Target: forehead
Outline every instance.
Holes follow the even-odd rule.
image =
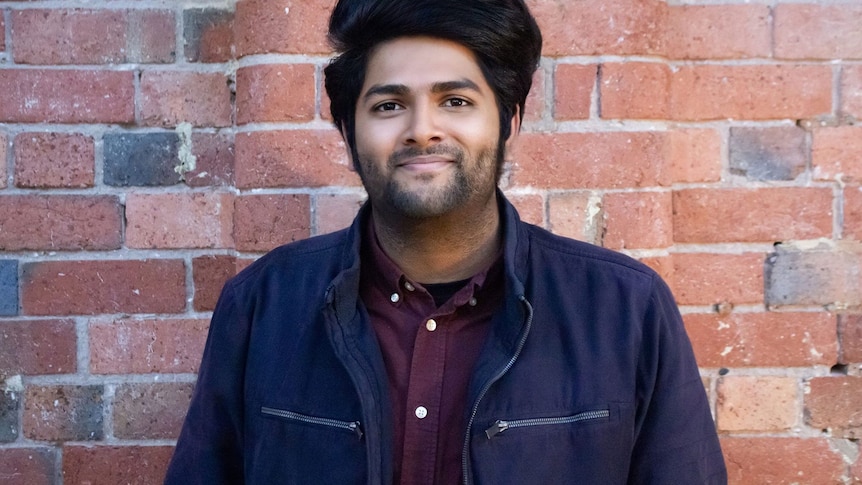
[[[413,91],[428,89],[438,83],[466,79],[476,84],[483,93],[491,94],[491,90],[473,53],[467,47],[449,40],[427,37],[402,37],[379,44],[372,52],[369,58],[362,93],[374,86],[387,85],[402,85]]]

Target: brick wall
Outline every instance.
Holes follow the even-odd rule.
[[[321,71],[330,53],[323,34],[332,0],[230,0],[31,2],[0,0],[0,386],[0,478],[19,483],[157,483],[161,478],[188,402],[210,315],[222,282],[272,246],[346,226],[364,196],[358,180],[349,170],[340,135],[330,127]],[[622,251],[656,268],[673,286],[700,363],[725,450],[732,484],[862,482],[862,242],[862,101],[862,5],[856,0],[756,0],[530,0],[546,36],[544,55],[528,105],[523,133],[504,176],[504,188],[527,220],[560,233]]]

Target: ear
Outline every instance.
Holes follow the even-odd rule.
[[[348,157],[348,167],[351,172],[356,172],[356,162],[353,158],[353,151],[350,146],[348,140],[346,129],[343,122],[340,128],[340,132],[345,145],[347,157]]]
[[[516,105],[513,115],[510,121],[510,132],[509,136],[506,140],[505,145],[507,154],[514,143],[517,138],[520,131],[521,121],[520,110],[520,106]]]

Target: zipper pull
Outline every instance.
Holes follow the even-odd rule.
[[[349,423],[348,428],[357,435],[357,438],[361,440],[363,433],[361,429],[360,423],[356,421]]]
[[[498,420],[492,426],[485,430],[485,433],[488,439],[490,439],[494,436],[508,429],[509,425],[508,421]]]

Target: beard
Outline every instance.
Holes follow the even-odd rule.
[[[466,156],[463,150],[457,147],[437,146],[424,150],[409,148],[393,153],[386,162],[387,173],[383,173],[376,163],[355,153],[359,162],[355,166],[372,203],[382,204],[409,218],[430,218],[444,215],[469,202],[471,198],[477,195],[495,192],[503,161],[503,148],[499,142],[497,147],[488,147],[480,151],[474,160],[465,164]],[[432,180],[441,174],[419,174],[412,184],[407,184],[390,176],[402,160],[424,155],[444,155],[453,159],[453,170],[445,184],[434,184]],[[427,186],[420,183],[427,182]]]

